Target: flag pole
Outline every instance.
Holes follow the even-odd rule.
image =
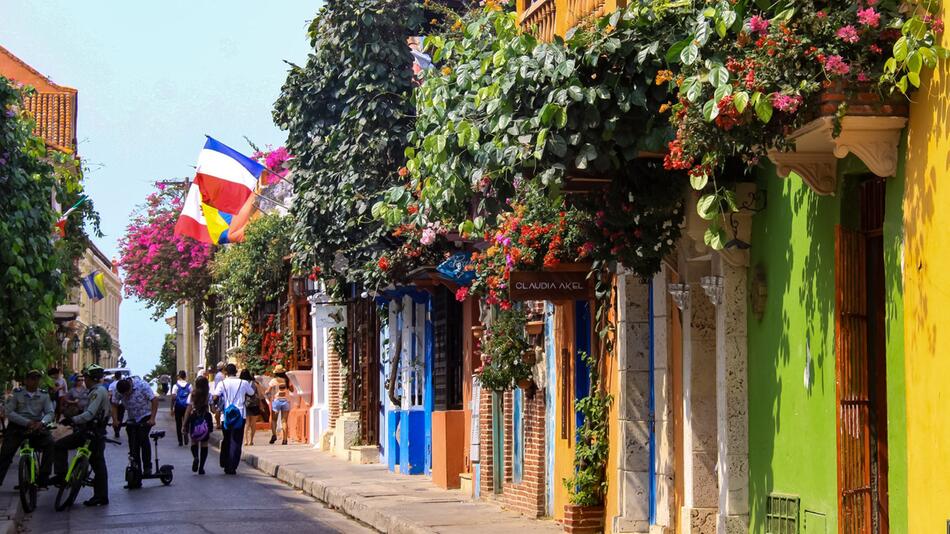
[[[265,167],[263,172],[265,172],[272,175],[276,177],[280,180],[292,186],[294,185],[294,184],[285,178]]]

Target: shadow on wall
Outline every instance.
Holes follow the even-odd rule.
[[[826,471],[810,467],[834,457],[834,410],[827,398],[834,399],[834,228],[838,221],[838,200],[832,197],[819,197],[795,175],[785,179],[778,178],[770,165],[760,175],[759,188],[767,190],[767,209],[754,217],[750,282],[755,285],[756,271],[764,272],[767,296],[761,319],[754,313],[749,313],[749,439],[750,525],[752,533],[765,531],[766,499],[771,492],[802,492],[826,485],[827,475],[808,475],[801,471]],[[820,444],[831,449],[830,455],[815,451]],[[814,479],[818,482],[790,482],[800,477]],[[834,480],[834,464],[827,466]],[[776,489],[776,477],[784,486]],[[757,294],[754,286],[748,294]]]

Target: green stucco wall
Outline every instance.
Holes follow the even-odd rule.
[[[839,221],[839,197],[822,197],[815,194],[798,178],[780,179],[770,170],[762,174],[758,189],[767,191],[767,208],[754,216],[750,266],[751,296],[755,298],[757,268],[764,272],[767,295],[761,320],[752,308],[748,321],[749,423],[750,531],[756,533],[765,532],[766,497],[772,492],[801,496],[802,522],[807,511],[825,514],[827,533],[836,532],[836,473],[834,311],[834,263],[835,227]],[[801,532],[808,532],[803,524]]]
[[[749,436],[751,533],[765,532],[765,502],[770,493],[792,494],[801,497],[800,533],[837,532],[837,470],[835,414],[835,225],[856,226],[858,214],[855,209],[842,210],[842,204],[857,207],[853,179],[839,179],[838,195],[831,197],[816,196],[799,178],[779,179],[771,168],[760,177],[759,190],[766,190],[767,208],[754,216],[750,267],[750,295],[755,299],[757,270],[764,274],[767,295],[761,320],[752,308],[749,313]],[[906,429],[903,348],[903,296],[901,267],[903,242],[902,204],[904,184],[902,163],[897,177],[888,180],[884,230],[887,309],[888,426],[890,525],[892,533],[906,533],[907,517]],[[852,157],[838,165],[841,172],[863,170]],[[817,530],[822,518],[805,512],[824,515],[823,529]]]
[[[885,220],[883,230],[885,257],[885,277],[887,301],[886,317],[887,345],[888,459],[889,525],[891,534],[907,534],[908,505],[907,494],[907,436],[904,346],[903,263],[904,232],[903,227],[903,203],[905,175],[906,135],[901,145],[897,176],[888,180],[886,195]]]

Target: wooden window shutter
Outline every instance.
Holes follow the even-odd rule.
[[[843,534],[862,534],[871,532],[871,525],[870,404],[868,362],[868,327],[866,253],[865,237],[860,233],[837,226],[835,254],[836,260],[836,382],[839,509],[839,532]]]

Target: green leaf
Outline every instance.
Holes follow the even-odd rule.
[[[717,102],[722,100],[725,97],[732,94],[732,85],[728,84],[724,84],[719,86],[716,90],[714,94],[714,98]]]
[[[916,72],[907,72],[907,78],[911,85],[919,88],[920,84],[920,75]]]
[[[908,50],[908,45],[906,37],[902,36],[894,43],[893,48],[893,56],[895,60],[899,62],[903,62],[907,58]]]
[[[583,100],[584,96],[581,87],[576,85],[573,85],[567,88],[567,93],[569,97],[575,101],[579,101]]]
[[[902,93],[906,94],[908,87],[908,78],[906,75],[901,77],[897,84],[896,84],[898,88]]]
[[[699,216],[706,220],[711,220],[719,213],[718,196],[714,192],[703,196],[698,200],[696,209]]]
[[[702,82],[697,81],[688,88],[686,95],[687,99],[691,102],[695,102],[701,97],[703,88],[702,87]]]
[[[733,102],[736,109],[740,114],[744,112],[749,102],[749,95],[746,91],[742,91],[737,93],[733,97]]]
[[[938,58],[936,53],[933,48],[927,47],[921,47],[918,51],[922,59],[925,66],[929,68],[936,68]]]
[[[717,225],[711,225],[704,234],[704,243],[715,250],[723,250],[726,239],[725,232]]]
[[[918,52],[913,52],[908,56],[907,61],[907,67],[909,72],[919,74],[923,65],[923,61],[921,56]]]
[[[699,49],[694,43],[690,43],[687,47],[683,49],[680,55],[680,59],[684,65],[691,65],[698,59],[699,55]]]
[[[728,70],[722,65],[716,65],[708,72],[708,78],[713,87],[718,87],[724,84],[728,83],[730,76]]]
[[[691,36],[674,44],[667,52],[665,58],[666,62],[672,64],[678,63],[680,61],[680,57],[683,50],[692,43],[693,37]]]
[[[708,175],[705,173],[700,173],[702,174],[690,175],[690,181],[691,185],[694,190],[701,190],[707,186],[708,180]]]
[[[770,98],[766,95],[761,95],[755,105],[755,112],[759,119],[764,123],[768,123],[772,117],[773,111],[773,107]]]
[[[703,109],[703,116],[706,121],[709,122],[713,121],[719,114],[718,104],[715,99],[710,99],[704,104]]]

